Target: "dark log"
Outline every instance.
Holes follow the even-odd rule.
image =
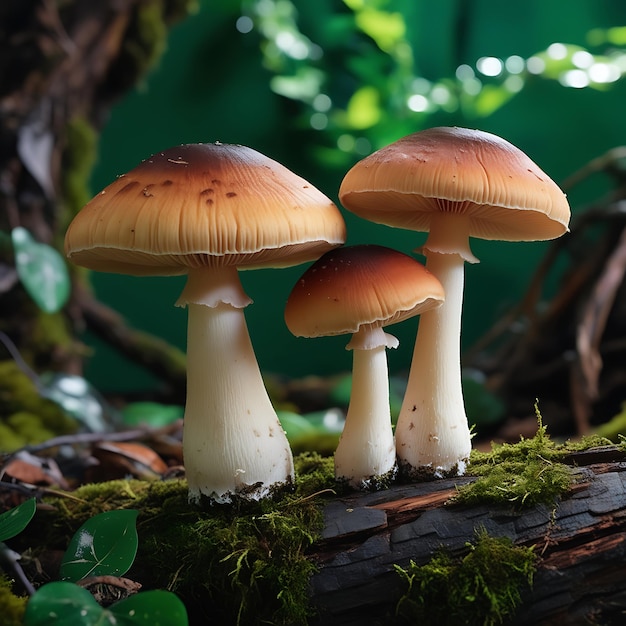
[[[316,623],[327,625],[390,624],[398,600],[406,589],[403,580],[394,569],[394,564],[407,568],[411,560],[419,565],[427,563],[440,547],[455,555],[466,554],[468,542],[475,541],[477,529],[484,529],[491,537],[507,537],[520,546],[533,546],[538,559],[532,588],[522,591],[523,601],[517,612],[514,624],[623,624],[626,607],[626,453],[615,445],[570,455],[566,461],[572,465],[572,487],[570,493],[557,502],[526,509],[495,505],[463,506],[449,501],[458,487],[476,479],[464,477],[411,485],[400,485],[379,493],[358,494],[337,498],[325,507],[325,529],[312,555],[320,569],[311,582],[312,600],[319,614]]]

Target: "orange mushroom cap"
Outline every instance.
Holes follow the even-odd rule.
[[[554,181],[523,152],[504,139],[483,131],[452,127],[437,127],[408,135],[362,159],[346,174],[340,187],[339,198],[346,209],[366,219],[391,226],[420,231],[429,231],[431,219],[437,212],[466,214],[469,218],[469,236],[483,239],[513,241],[536,241],[556,238],[568,231],[570,209],[565,195]]]
[[[140,275],[172,275],[185,273],[189,268],[222,264],[239,267],[284,267],[316,259],[325,251],[344,242],[346,233],[344,220],[335,204],[315,187],[279,163],[248,147],[237,145],[216,143],[182,145],[153,155],[106,187],[77,214],[67,230],[65,241],[65,253],[75,263],[95,270]]]
[[[326,253],[305,271],[290,293],[285,310],[285,322],[295,336],[314,337],[355,333],[367,327],[382,327],[402,321],[441,304],[444,299],[444,291],[438,279],[414,258],[393,249],[376,245],[355,245],[335,249]]]

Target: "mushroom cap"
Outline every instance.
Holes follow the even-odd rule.
[[[239,267],[285,267],[318,258],[322,253],[344,242],[346,233],[345,223],[337,206],[315,187],[279,163],[248,147],[237,145],[216,143],[181,145],[151,156],[129,172],[119,177],[96,196],[75,216],[66,233],[65,250],[68,257],[77,264],[96,270],[137,275],[172,275],[185,273],[189,268],[224,264]]]
[[[345,208],[363,218],[386,225],[419,231],[429,231],[431,219],[436,212],[463,213],[469,215],[469,236],[483,239],[513,241],[536,241],[556,238],[568,231],[570,209],[565,195],[554,181],[537,166],[527,155],[504,139],[483,131],[452,127],[437,127],[411,134],[373,153],[353,166],[344,177],[338,196]]]
[[[285,321],[290,331],[296,336],[315,337],[355,333],[367,327],[374,328],[397,323],[441,304],[444,299],[444,290],[439,280],[418,261],[404,253],[379,245],[356,245],[338,248],[324,254],[304,272],[290,293],[285,310]]]

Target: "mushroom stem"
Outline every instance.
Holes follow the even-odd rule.
[[[422,313],[420,320],[408,382],[396,429],[396,444],[401,472],[410,477],[463,474],[471,449],[471,437],[468,426],[463,397],[461,379],[460,340],[464,277],[464,260],[460,254],[434,252],[428,249],[426,266],[442,283],[446,296],[445,302],[439,307]]]
[[[294,475],[292,454],[287,439],[267,393],[248,333],[243,308],[220,302],[213,306],[188,301],[187,397],[184,421],[183,451],[190,501],[197,502],[203,495],[218,503],[229,503],[234,496],[257,500],[268,495],[272,488],[291,483]],[[183,292],[184,297],[199,291],[196,280],[193,289]],[[233,292],[243,291],[238,280]]]
[[[389,385],[386,347],[395,347],[399,344],[396,339],[386,333],[380,327],[355,333],[346,349],[353,349],[352,389],[344,429],[334,456],[335,472],[337,480],[347,480],[351,486],[362,489],[376,486],[380,480],[393,477],[396,469],[396,455],[391,420],[389,398]]]

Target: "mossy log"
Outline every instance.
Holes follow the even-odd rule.
[[[401,485],[382,492],[338,497],[326,505],[324,532],[310,555],[320,568],[311,581],[311,598],[319,615],[310,623],[330,625],[394,624],[395,607],[407,587],[394,566],[407,567],[411,561],[419,565],[427,562],[441,547],[453,555],[464,554],[480,529],[493,537],[507,537],[517,546],[533,547],[536,560],[532,586],[521,591],[521,601],[512,624],[622,624],[626,607],[626,452],[617,446],[607,446],[567,455],[565,461],[571,468],[573,483],[569,493],[553,504],[527,507],[515,502],[508,506],[483,504],[474,506],[456,504],[450,500],[461,486],[477,480],[469,476],[413,485]],[[464,623],[484,623],[470,620]]]

